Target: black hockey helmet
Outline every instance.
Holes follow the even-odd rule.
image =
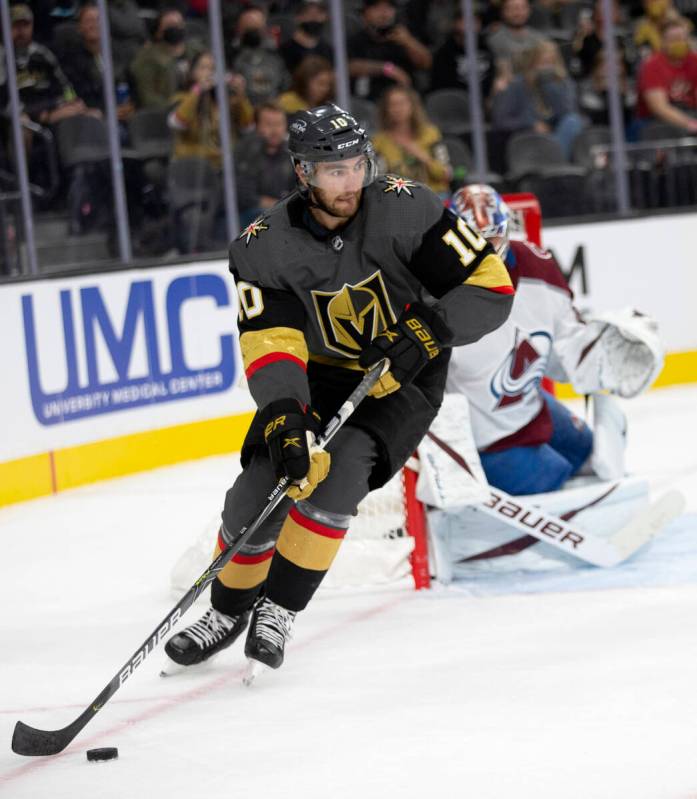
[[[377,164],[372,143],[366,132],[352,115],[334,104],[327,104],[307,110],[300,111],[290,116],[289,129],[288,149],[294,164],[301,164],[306,178],[310,183],[317,163],[341,161],[363,155],[367,159],[365,185],[371,184],[377,174]]]

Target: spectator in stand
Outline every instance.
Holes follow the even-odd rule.
[[[79,4],[75,0],[31,0],[29,4],[34,15],[33,41],[47,46],[51,51],[55,52],[54,32],[56,27],[63,23],[74,19]]]
[[[79,39],[77,44],[64,51],[57,53],[65,73],[78,95],[89,109],[103,112],[105,107],[103,92],[102,64],[98,6],[88,3],[80,8],[78,15],[78,27]],[[117,115],[119,120],[124,121],[133,115],[134,109],[132,102],[127,99],[117,106]]]
[[[88,110],[85,104],[77,95],[60,66],[54,54],[46,47],[33,41],[33,13],[27,4],[19,4],[11,7],[10,15],[16,64],[16,75],[20,101],[25,115],[34,122],[44,125],[52,125],[65,118],[84,113]],[[7,82],[5,71],[5,56],[4,51],[0,54],[2,66],[2,76],[0,80],[0,107],[6,108],[9,101]]]
[[[692,23],[686,18],[681,16],[673,4],[672,0],[643,0],[644,15],[637,21],[634,31],[634,43],[639,49],[642,56],[647,56],[660,50],[662,45],[662,32],[668,23],[681,23],[689,33],[692,29]]]
[[[487,36],[487,44],[495,59],[509,61],[515,74],[521,70],[521,63],[526,53],[532,50],[539,44],[548,40],[542,33],[528,26],[531,10],[528,0],[503,0],[501,7],[501,23]]]
[[[152,109],[165,109],[170,105],[172,96],[184,86],[192,59],[200,48],[194,43],[187,43],[184,19],[180,11],[169,7],[160,12],[157,21],[153,42],[144,44],[130,66],[136,95],[137,108]]]
[[[648,58],[641,64],[638,79],[638,87],[639,99],[637,113],[640,122],[653,118],[672,125],[691,133],[697,133],[697,53],[691,51],[688,31],[682,22],[669,22],[663,31],[661,50]]]
[[[399,4],[402,10],[403,20],[413,35],[433,51],[444,43],[451,31],[453,14],[460,13],[461,7],[459,0],[407,0]]]
[[[607,78],[607,67],[605,51],[601,49],[596,56],[595,63],[589,77],[579,83],[579,111],[589,119],[592,125],[605,126],[610,126]],[[624,60],[618,54],[617,67],[622,98],[625,128],[629,128],[635,113],[637,98],[636,90],[633,81],[628,78]]]
[[[320,56],[328,61],[333,63],[333,49],[323,37],[328,19],[326,4],[323,0],[302,0],[295,13],[295,29],[291,38],[280,46],[279,51],[284,61],[289,74],[293,75],[296,69],[303,60],[309,56]]]
[[[579,16],[577,28],[572,43],[572,50],[578,61],[577,75],[583,78],[588,77],[595,68],[598,54],[602,52],[604,47],[604,37],[603,4],[602,0],[596,0],[593,10],[583,9]],[[626,28],[624,23],[622,9],[619,4],[618,0],[613,0],[613,21],[617,32],[616,41],[617,50],[621,53],[626,71],[634,60],[633,47],[629,41],[630,53],[625,45],[630,38],[623,35]]]
[[[461,11],[457,11],[453,19],[450,34],[443,44],[438,48],[434,55],[431,73],[430,90],[449,88],[468,89],[467,66],[464,49],[465,41],[465,25],[463,16]],[[477,26],[477,62],[483,97],[488,96],[493,80],[493,59],[484,38],[479,31],[479,18],[474,18]]]
[[[246,90],[249,98],[254,106],[277,96],[286,89],[289,83],[289,77],[283,61],[277,50],[276,43],[269,33],[266,11],[259,7],[250,5],[241,10],[236,25],[236,38],[232,55],[227,63],[232,63],[234,71],[242,75],[246,82]]]
[[[139,16],[139,7],[135,0],[109,0],[108,5],[112,51],[112,56],[114,75],[117,82],[128,81],[130,76],[128,70],[129,66],[148,38],[147,30],[144,19]]]
[[[578,110],[575,84],[568,76],[557,45],[549,41],[542,41],[532,50],[527,53],[522,63],[522,74],[515,76],[511,73],[498,76],[493,86],[491,117],[493,127],[498,130],[513,132],[530,130],[542,133],[551,133],[559,142],[567,157],[570,157],[574,141],[585,124]]]
[[[352,92],[355,96],[377,100],[385,89],[396,84],[407,87],[412,84],[414,70],[430,70],[432,63],[431,52],[410,33],[404,25],[398,23],[395,3],[391,0],[363,0],[362,20],[364,26],[348,40],[349,73],[352,80]]]
[[[256,131],[240,139],[236,149],[235,157],[240,225],[245,227],[295,188],[295,176],[293,166],[286,146],[287,132],[287,122],[285,113],[279,105],[273,102],[266,102],[256,108]]]
[[[215,64],[212,54],[206,50],[194,57],[187,80],[188,88],[172,98],[174,107],[169,116],[169,125],[175,132],[173,159],[196,156],[208,159],[217,170],[222,168],[222,155],[219,134],[219,108],[216,100],[214,80]],[[254,113],[250,102],[245,93],[244,80],[240,75],[229,75],[228,80],[230,91],[230,118],[232,135],[236,137],[250,129],[254,120]]]
[[[21,108],[21,119],[23,123],[32,122],[44,126],[52,126],[67,118],[87,113],[87,106],[76,94],[74,89],[61,68],[55,55],[47,48],[33,40],[33,13],[27,4],[18,4],[10,8],[11,32],[16,64],[16,78]],[[54,174],[51,167],[55,155],[48,140],[25,128],[23,132],[28,164],[29,179],[35,184],[50,190],[54,188]],[[9,119],[9,98],[4,47],[0,49],[0,109],[5,113],[5,124]],[[48,204],[51,200],[49,195],[41,202]]]
[[[378,131],[373,137],[373,142],[382,172],[391,173],[424,183],[444,198],[448,194],[451,171],[447,148],[443,142],[440,130],[428,120],[418,94],[410,87],[392,86],[385,91],[378,104]]]
[[[308,56],[302,61],[293,74],[291,90],[282,94],[278,99],[278,104],[288,114],[326,104],[334,101],[335,87],[335,78],[332,64],[327,60],[318,56]]]

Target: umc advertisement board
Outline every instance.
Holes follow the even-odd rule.
[[[2,340],[3,418],[10,422],[0,444],[0,461],[154,428],[249,411],[253,405],[246,390],[237,388],[241,373],[236,324],[237,302],[233,281],[223,261],[139,271],[135,270],[4,286],[1,291],[0,335]]]

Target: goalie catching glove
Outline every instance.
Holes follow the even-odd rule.
[[[263,409],[264,437],[269,450],[272,467],[277,478],[287,477],[292,484],[286,493],[293,501],[307,498],[321,481],[325,479],[329,471],[331,458],[329,453],[318,447],[314,447],[315,438],[320,429],[320,419],[318,414],[309,407],[304,410],[298,401],[288,398],[272,402]]]
[[[406,306],[397,321],[375,337],[359,356],[359,364],[364,368],[369,368],[382,359],[389,358],[390,368],[378,380],[369,393],[373,397],[382,398],[411,382],[426,365],[429,361],[439,355],[444,346],[448,346],[453,337],[450,329],[434,310],[419,302],[415,302]]]
[[[606,390],[623,398],[632,398],[647,390],[658,376],[664,364],[664,349],[658,333],[658,325],[654,319],[630,308],[616,311],[608,311],[588,320],[580,336],[575,336],[567,345],[567,371],[575,389],[581,393],[590,393]],[[576,353],[576,364],[572,356]]]

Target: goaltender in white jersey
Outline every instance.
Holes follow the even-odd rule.
[[[596,394],[603,391],[631,398],[648,388],[662,367],[663,357],[654,320],[630,310],[583,320],[573,304],[572,293],[552,254],[528,242],[508,241],[509,210],[501,198],[490,186],[474,185],[462,188],[453,196],[452,206],[470,225],[477,226],[504,259],[517,292],[511,314],[502,326],[475,343],[453,349],[446,391],[465,395],[470,403],[472,433],[489,484],[518,495],[557,490],[586,463],[593,449],[593,434],[586,424],[540,386],[544,374],[559,382],[570,382],[579,393],[596,395],[595,419],[618,413],[608,397]],[[601,477],[614,477],[623,466],[606,462],[600,465]],[[610,452],[611,460],[621,461],[621,452]],[[622,415],[616,424],[621,439]]]

